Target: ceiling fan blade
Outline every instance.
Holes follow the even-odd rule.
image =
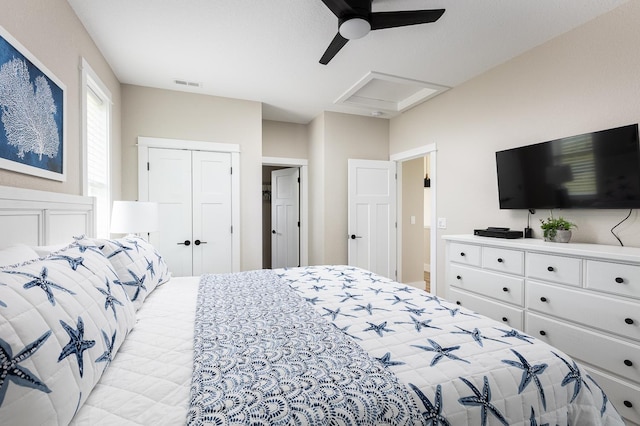
[[[420,24],[435,22],[442,16],[446,9],[435,9],[433,10],[418,10],[408,11],[386,12],[375,12],[370,15],[371,30],[374,30]]]
[[[331,12],[339,18],[344,15],[344,13],[352,10],[348,3],[344,0],[322,0],[325,5],[331,10]]]
[[[328,64],[331,59],[347,44],[348,40],[340,35],[338,32],[323,55],[319,62],[324,65]]]

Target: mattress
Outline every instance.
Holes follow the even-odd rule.
[[[191,384],[193,365],[194,316],[198,289],[199,277],[176,277],[152,291],[138,311],[136,324],[87,400],[72,421],[71,425],[181,425],[185,423],[189,404],[189,389]]]

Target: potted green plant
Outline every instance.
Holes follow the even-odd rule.
[[[540,218],[541,227],[545,241],[561,242],[568,243],[571,237],[571,228],[577,228],[577,225],[561,217],[556,218],[550,217],[545,220]]]

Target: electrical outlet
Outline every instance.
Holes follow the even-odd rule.
[[[447,229],[446,218],[438,218],[437,221],[437,227],[440,229]]]

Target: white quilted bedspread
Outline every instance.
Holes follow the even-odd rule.
[[[193,364],[193,325],[199,277],[173,278],[150,294],[137,314],[137,322],[112,362],[71,424],[78,425],[183,425],[186,419]]]
[[[287,281],[329,321],[355,339],[359,344],[391,369],[401,381],[409,386],[420,409],[428,424],[473,425],[622,425],[622,421],[594,380],[567,355],[543,342],[504,325],[407,285],[397,283],[364,270],[343,266],[329,267],[312,267],[275,270],[279,276]]]

